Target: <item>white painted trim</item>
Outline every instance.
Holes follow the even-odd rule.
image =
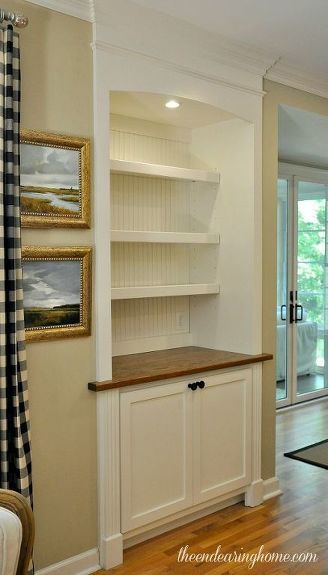
[[[93,0],[26,0],[29,2],[55,11],[87,21],[92,22],[93,20]]]
[[[263,481],[263,500],[266,501],[274,497],[281,495],[284,492],[280,489],[279,478],[277,477],[273,477]]]
[[[253,424],[252,435],[253,456],[252,461],[252,482],[262,480],[261,475],[261,443],[262,421],[262,363],[257,363],[252,366],[252,378],[253,390],[252,388],[253,397],[252,426]]]
[[[259,505],[263,502],[263,481],[261,477],[261,430],[262,398],[262,364],[259,363],[252,366],[252,396],[253,400],[252,411],[252,437],[251,441],[252,449],[252,484],[247,488],[245,496],[245,505],[252,507]]]
[[[57,563],[51,565],[45,568],[36,571],[35,575],[88,575],[100,569],[98,549],[90,550]]]
[[[186,66],[146,53],[140,52],[103,41],[98,40],[91,45],[95,51],[107,53],[108,56],[112,54],[123,55],[127,57],[142,59],[171,72],[174,72],[213,84],[225,87],[256,96],[264,97],[266,92],[261,89],[251,87],[235,79],[231,81],[221,74],[212,74],[201,71],[199,69]],[[263,78],[262,73],[258,77]],[[241,67],[243,67],[240,60]]]
[[[187,524],[191,522],[241,502],[244,498],[243,493],[236,495],[224,501],[225,496],[221,496],[215,503],[207,502],[183,511],[179,514],[177,514],[169,521],[165,519],[145,527],[137,529],[127,534],[123,535],[124,545],[124,549],[143,542],[171,530]],[[282,491],[279,487],[279,480],[276,476],[267,480],[258,482],[257,486],[252,489],[257,489],[263,496],[263,502],[275,497],[281,495]]]
[[[287,405],[277,406],[276,413],[277,415],[286,411],[288,411],[296,409],[305,407],[328,400],[328,396],[323,396],[318,398],[312,399],[308,402],[309,401],[305,401],[291,405]]]
[[[255,507],[262,504],[263,502],[263,480],[261,479],[253,482],[248,486],[245,495],[245,506],[254,507]]]
[[[145,529],[139,528],[130,533],[128,533],[123,536],[124,542],[124,549],[143,542],[164,533],[185,525],[203,517],[207,516],[238,503],[242,502],[244,498],[243,494],[240,494],[225,500],[221,500],[211,505],[207,502],[186,510],[173,517],[169,522],[167,517],[161,525],[160,521],[149,526]]]
[[[257,264],[262,261],[263,241],[262,218],[262,188],[263,184],[262,177],[262,169],[254,170],[254,239],[253,272],[253,287],[254,307],[254,323],[256,327],[257,337],[254,337],[254,347],[253,349],[255,353],[262,353],[262,305],[263,301],[262,286],[262,265]],[[254,158],[262,168],[262,118],[255,128],[258,132],[254,134]],[[262,382],[261,389],[262,391]]]
[[[104,569],[110,569],[119,565],[123,564],[123,537],[121,533],[118,533],[114,535],[109,537],[105,537],[101,539],[100,545],[101,567]]]
[[[279,177],[290,177],[294,176],[308,180],[312,182],[314,181],[320,183],[328,182],[328,170],[302,165],[295,164],[286,162],[279,162]]]
[[[97,424],[98,446],[98,484],[99,518],[100,564],[103,569],[109,569],[123,562],[123,542],[120,530],[120,428],[119,388],[110,391],[97,394]]]
[[[109,150],[109,132],[110,128],[109,99],[109,90],[103,88],[103,73],[94,50],[93,55],[93,70],[94,88],[93,101],[94,123],[94,160],[93,164],[94,182],[93,194],[94,202],[94,240],[97,247],[94,256],[94,264],[95,272],[94,289],[95,311],[97,319],[95,323],[96,349],[96,381],[103,381],[111,379],[112,374],[111,323],[111,280],[110,247],[111,211],[110,199]]]
[[[264,76],[264,78],[291,87],[326,98],[328,97],[328,82],[321,77],[311,75],[304,70],[301,70],[287,64],[282,63],[280,60],[274,64]]]

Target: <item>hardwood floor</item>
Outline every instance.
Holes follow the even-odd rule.
[[[282,453],[328,438],[328,400],[277,413],[277,474],[280,480],[283,496],[270,500],[256,508],[247,508],[242,504],[236,505],[124,551],[124,565],[107,571],[99,571],[97,575],[206,575],[240,575],[251,573],[258,575],[328,575],[328,471],[305,463],[285,458]],[[259,551],[260,545],[264,546],[263,553],[317,553],[318,559],[317,563],[265,562],[257,562],[251,570],[248,563],[219,562],[186,563],[177,561],[179,549],[189,544],[188,553],[214,553],[220,544],[222,553],[242,552],[255,553]]]

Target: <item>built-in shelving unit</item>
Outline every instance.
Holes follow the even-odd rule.
[[[112,288],[112,300],[125,299],[151,298],[195,295],[214,294],[219,294],[219,284],[190,284],[180,285],[176,284],[174,285],[139,286],[131,287]]]
[[[144,231],[136,230],[111,230],[111,242],[125,242],[148,243],[165,243],[200,244],[219,244],[220,239],[219,234],[211,233],[204,233],[172,232]]]
[[[218,204],[220,175],[218,169],[208,169],[203,160],[198,161],[192,150],[192,131],[127,117],[112,117],[110,173],[111,177],[111,209],[112,325],[113,356],[187,345],[193,342],[193,332],[197,327],[197,322],[192,322],[192,309],[200,307],[202,299],[217,298],[220,291],[218,267],[218,253],[220,241],[218,218]]]
[[[254,366],[242,371],[226,363],[224,378],[210,381],[203,390],[190,391],[186,383],[204,380],[198,368],[196,377],[190,376],[200,363],[195,348],[232,351],[249,355],[259,354],[262,340],[261,181],[262,86],[258,75],[229,70],[229,82],[220,81],[228,68],[218,62],[218,82],[209,77],[210,63],[204,58],[195,63],[205,72],[198,76],[160,68],[156,58],[151,61],[128,51],[109,50],[105,57],[99,52],[99,84],[96,91],[96,228],[96,295],[98,314],[96,325],[97,379],[101,382],[115,378],[117,361],[121,355],[122,373],[128,371],[134,388],[138,374],[127,358],[141,353],[139,360],[148,382],[154,379],[148,352],[163,351],[162,367],[170,369],[169,349],[182,348],[176,363],[179,373],[170,372],[171,384],[162,386],[163,370],[156,379],[156,385],[146,384],[120,394],[116,388],[97,397],[99,462],[99,506],[101,521],[99,542],[101,567],[108,569],[122,562],[123,544],[127,547],[169,527],[164,523],[195,513],[210,511],[245,496],[246,504],[252,506],[262,502],[261,460],[261,367]],[[129,524],[129,509],[142,521],[147,516],[147,526]],[[164,104],[175,95],[181,107],[169,111]],[[114,33],[121,34],[125,13],[122,7]],[[173,49],[181,45],[181,29],[179,25],[174,40]],[[153,454],[158,455],[155,477]],[[172,462],[173,474],[167,468],[166,461]],[[153,369],[158,370],[159,362],[156,356]],[[179,54],[182,67],[186,54]],[[149,517],[149,508],[159,515]],[[110,128],[110,142],[104,132]],[[134,48],[141,47],[135,37]],[[107,114],[108,94],[110,119]]]
[[[219,183],[220,176],[218,172],[186,168],[174,166],[170,166],[159,164],[132,161],[128,161],[119,159],[112,159],[110,163],[110,168],[112,173],[124,174],[172,179],[173,180],[181,180],[194,182]]]

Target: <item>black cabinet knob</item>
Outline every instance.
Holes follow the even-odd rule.
[[[194,391],[197,389],[198,383],[199,382],[193,382],[195,383],[190,383],[188,384],[188,388],[189,388]]]
[[[189,383],[187,387],[194,391],[198,388],[203,389],[205,386],[205,382],[203,381],[196,381],[198,382]]]

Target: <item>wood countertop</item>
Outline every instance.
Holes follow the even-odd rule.
[[[235,367],[274,359],[272,354],[251,355],[192,346],[150,352],[119,356],[113,357],[113,376],[111,380],[99,382],[92,382],[88,384],[88,389],[95,392],[127,386],[173,378],[207,371]]]

